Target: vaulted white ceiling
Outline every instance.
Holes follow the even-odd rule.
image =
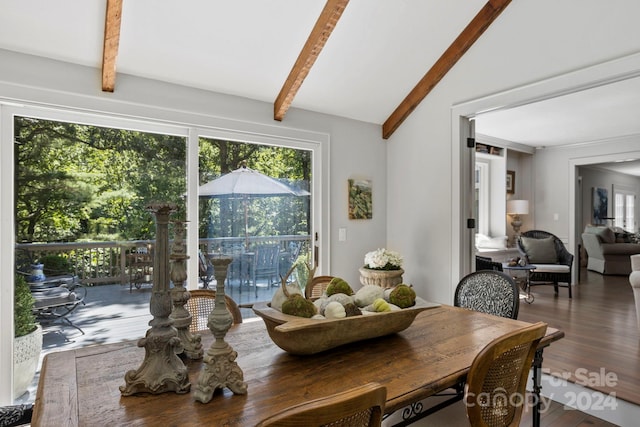
[[[118,92],[118,75],[127,74],[274,103],[325,4],[326,0],[180,0],[125,0],[123,4],[115,86]],[[292,107],[382,124],[482,8],[487,0],[351,0],[293,100]],[[478,117],[477,132],[533,146],[547,146],[597,140],[607,137],[640,133],[640,78],[621,82],[509,110],[495,112]],[[0,48],[49,58],[101,69],[107,0],[0,0]],[[509,17],[502,14],[494,24]],[[101,88],[97,72],[96,91]]]

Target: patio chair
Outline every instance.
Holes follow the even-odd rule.
[[[508,318],[517,319],[519,308],[519,289],[513,278],[502,272],[491,270],[481,270],[469,274],[461,279],[457,286],[454,296],[454,305],[458,307],[462,307],[486,313]]]
[[[52,276],[42,281],[29,283],[32,294],[35,300],[34,307],[34,311],[37,319],[43,326],[57,322],[70,326],[78,330],[83,334],[85,333],[81,328],[74,324],[69,317],[80,305],[85,305],[85,299],[87,292],[87,288],[79,283],[77,276],[69,275]]]
[[[287,409],[260,422],[257,427],[294,426],[321,426],[328,425],[337,427],[342,426],[357,427],[380,426],[386,402],[386,387],[376,383],[369,383],[362,386],[356,387],[346,391],[336,393],[326,397],[315,399]]]
[[[143,283],[152,283],[153,279],[152,270],[153,272],[153,253],[151,248],[143,247],[138,247],[131,251],[127,256],[129,276],[129,280],[130,292],[132,292],[132,288],[140,289]]]
[[[539,342],[544,336],[548,325],[539,321],[538,323],[502,336],[490,342],[474,359],[470,368],[465,389],[466,411],[471,426],[518,426],[521,418],[524,407],[527,403],[526,390],[527,377]]]
[[[255,288],[255,296],[258,297],[258,279],[266,279],[266,286],[269,287],[273,284],[278,284],[280,280],[279,273],[279,258],[280,248],[278,244],[266,244],[257,246],[249,263],[249,274],[250,282]]]
[[[187,310],[192,316],[192,321],[189,329],[191,333],[208,330],[207,324],[209,313],[215,308],[215,303],[216,291],[210,289],[191,290],[189,292],[191,296],[185,306]],[[242,315],[236,302],[229,296],[225,294],[225,303],[233,318],[233,324],[243,323]]]
[[[199,279],[202,281],[204,289],[208,289],[209,285],[213,278],[213,267],[205,255],[204,255],[200,249],[198,253],[199,267]]]

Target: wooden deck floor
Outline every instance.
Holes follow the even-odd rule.
[[[581,368],[589,372],[612,372],[618,377],[615,386],[591,386],[605,393],[615,392],[618,398],[640,405],[640,334],[638,330],[632,292],[626,276],[605,276],[583,270],[581,283],[573,288],[573,299],[568,299],[566,289],[560,289],[560,295],[555,297],[552,286],[533,287],[535,301],[531,304],[521,303],[519,319],[532,322],[542,320],[552,326],[563,330],[567,335],[544,352],[544,368],[546,372],[557,375],[570,374],[572,380],[580,379]],[[52,325],[45,328],[43,354],[89,345],[107,343],[142,338],[149,327],[148,322],[152,319],[149,312],[150,286],[145,286],[130,293],[128,286],[106,285],[89,288],[86,305],[71,316],[75,324],[84,330],[84,335],[67,326]],[[578,411],[568,411],[559,404],[553,404],[552,410],[542,415],[542,425],[590,425],[609,426],[613,425]],[[240,293],[237,284],[226,288],[228,293],[241,304],[257,301],[270,300],[273,289],[258,288],[258,298],[253,291],[243,287]],[[28,393],[19,398],[20,402],[32,401],[35,396],[37,377]],[[258,320],[250,309],[242,309],[244,319]],[[527,426],[531,417],[525,416],[521,425]]]

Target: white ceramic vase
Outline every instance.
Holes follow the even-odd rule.
[[[379,270],[362,267],[359,269],[360,273],[360,282],[364,285],[374,285],[386,288],[390,288],[402,283],[402,276],[404,272],[404,269],[392,270]]]

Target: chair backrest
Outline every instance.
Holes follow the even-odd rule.
[[[189,290],[191,296],[185,305],[185,307],[192,317],[192,321],[189,330],[195,332],[207,330],[207,326],[208,316],[215,306],[215,301],[216,291],[209,289]],[[236,302],[226,294],[225,299],[226,305],[232,316],[234,324],[242,323],[242,315]]]
[[[568,252],[563,242],[556,236],[548,232],[540,230],[529,230],[521,234],[521,238],[517,239],[517,245],[519,252],[524,256],[528,255],[522,241],[522,237],[529,238],[539,239],[552,238],[554,244],[556,255],[556,263],[563,264],[571,266],[574,258],[572,254]],[[528,256],[526,261],[535,263],[535,260],[529,260]]]
[[[309,426],[320,426],[329,425],[337,427],[344,426],[357,427],[380,426],[386,401],[386,387],[376,383],[370,383],[352,389],[334,394],[326,397],[313,400],[294,406],[264,420],[258,424],[259,427],[276,426],[286,427]]]
[[[526,389],[527,377],[531,367],[532,361],[540,339],[545,335],[547,324],[539,322],[523,329],[507,334],[492,341],[477,355],[472,363],[467,379],[465,390],[465,398],[467,415],[472,426],[518,426],[521,418],[523,409],[527,402]]]
[[[317,276],[312,279],[311,283],[307,284],[305,288],[305,297],[308,299],[316,299],[321,297],[328,286],[330,282],[335,276],[325,276]]]
[[[454,298],[454,305],[460,307],[508,318],[517,319],[519,308],[519,289],[513,278],[502,272],[490,270],[483,270],[471,273],[461,279],[456,288]]]
[[[275,244],[264,244],[256,247],[255,252],[255,268],[257,272],[265,272],[278,271],[279,261],[279,255],[280,249],[279,245]]]
[[[487,257],[479,256],[475,256],[475,270],[477,271],[484,270],[488,270],[503,271],[502,263],[498,262],[494,262],[491,258]]]

